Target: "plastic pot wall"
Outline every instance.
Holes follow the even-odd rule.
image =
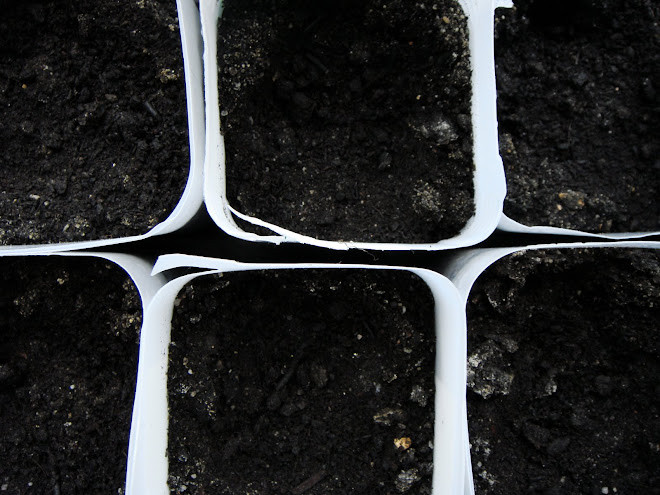
[[[146,312],[142,333],[136,399],[131,433],[127,490],[128,494],[168,494],[168,460],[166,456],[168,423],[167,385],[168,351],[174,300],[184,285],[203,275],[241,271],[298,269],[334,269],[407,270],[419,276],[429,286],[435,300],[436,333],[434,451],[433,494],[464,494],[466,447],[464,424],[465,354],[465,320],[458,293],[445,277],[429,270],[378,266],[305,264],[301,265],[274,265],[246,264],[225,260],[177,255],[160,257],[154,272],[185,266],[205,270],[200,272],[174,279],[159,291]]]
[[[203,163],[205,136],[202,49],[200,35],[200,21],[199,12],[194,0],[176,0],[182,47],[184,75],[185,79],[190,159],[190,168],[185,188],[177,205],[167,218],[144,234],[121,238],[58,243],[57,247],[60,251],[99,247],[141,240],[156,235],[166,234],[182,228],[195,216],[202,206],[203,174]],[[0,252],[22,250],[28,246],[10,245],[0,247]],[[39,252],[50,251],[51,247],[44,247],[40,245],[31,245],[29,249]]]
[[[236,237],[247,240],[276,243],[287,242],[298,242],[335,249],[347,249],[351,248],[387,250],[440,250],[474,245],[490,235],[500,220],[505,189],[502,162],[498,153],[493,48],[493,17],[495,8],[510,6],[510,2],[503,0],[461,0],[460,3],[468,19],[469,48],[472,66],[471,84],[473,89],[471,107],[473,136],[474,186],[475,215],[469,220],[458,236],[435,243],[422,244],[402,243],[343,242],[320,240],[291,231],[256,218],[245,216],[231,207],[226,196],[225,157],[224,137],[221,133],[218,99],[217,39],[217,20],[222,11],[222,2],[218,0],[202,0],[200,4],[204,53],[207,140],[206,145],[204,195],[206,206],[211,216],[221,229]],[[235,217],[275,232],[273,236],[263,236],[243,231],[235,221]],[[225,138],[231,140],[231,134]]]
[[[35,320],[27,329],[27,335],[7,329],[3,360],[3,388],[9,401],[3,411],[6,432],[15,431],[26,439],[16,446],[16,462],[28,462],[27,455],[33,462],[45,464],[36,474],[25,471],[25,478],[34,482],[34,488],[56,490],[91,481],[78,464],[82,456],[94,460],[103,454],[89,437],[87,422],[95,421],[104,436],[113,430],[114,413],[100,407],[97,401],[126,396],[125,402],[113,405],[124,416],[127,445],[137,372],[137,362],[133,369],[128,356],[122,357],[122,351],[131,348],[131,330],[135,332],[132,358],[137,361],[139,328],[135,328],[134,306],[118,321],[108,321],[105,313],[94,313],[98,319],[90,318],[90,313],[102,308],[107,301],[99,296],[104,293],[104,288],[98,287],[99,295],[87,292],[81,295],[82,287],[93,291],[93,286],[82,281],[81,287],[72,284],[85,278],[88,272],[79,270],[71,258],[107,260],[123,269],[135,285],[140,298],[142,314],[166,279],[161,275],[151,276],[152,263],[133,255],[112,253],[52,253],[48,255],[2,256],[10,275],[16,266],[21,278],[30,273],[36,278],[33,290],[28,279],[26,288],[3,287],[3,298],[12,301],[17,305],[23,321]],[[107,395],[102,398],[94,393],[98,380],[89,367],[113,361],[122,363],[114,371],[106,368],[105,372],[114,376]],[[14,416],[22,407],[12,401],[24,401],[27,391],[35,408],[27,411],[36,413],[35,423],[21,427]],[[17,484],[19,480],[9,476],[10,471],[3,470],[3,490],[21,490],[29,488]],[[41,265],[57,272],[60,263],[67,269],[58,280],[43,278],[38,270]],[[62,388],[47,390],[36,381],[46,376],[40,369],[52,371],[52,383]],[[71,300],[57,300],[46,291],[49,284],[55,285],[58,294],[72,294]],[[118,472],[116,464],[93,479],[109,481],[107,472]],[[116,480],[123,489],[125,478],[125,464],[121,462],[122,479]],[[47,463],[41,456],[44,448],[51,450]],[[39,438],[40,426],[53,437]],[[80,305],[82,301],[97,304],[93,308]],[[115,299],[112,312],[121,311]],[[15,265],[15,261],[29,261],[28,265]],[[65,320],[59,320],[58,312],[64,312]],[[7,318],[13,318],[13,312],[7,309]],[[58,458],[62,466],[51,466]],[[99,277],[99,270],[93,270],[93,277]],[[69,448],[62,450],[62,445],[75,445]],[[128,333],[120,337],[123,327]],[[12,444],[8,436],[3,443]],[[108,324],[115,325],[114,330],[107,328]],[[64,424],[63,431],[57,420]],[[88,320],[80,321],[84,314]],[[113,443],[121,438],[114,436]],[[44,345],[48,350],[44,356]]]

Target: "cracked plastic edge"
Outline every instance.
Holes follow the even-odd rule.
[[[220,131],[217,66],[217,21],[222,12],[221,0],[200,0],[200,8],[204,49],[206,113],[206,144],[204,198],[208,212],[219,227],[230,235],[244,240],[275,243],[294,242],[340,250],[351,248],[381,250],[442,250],[474,245],[488,237],[498,225],[502,211],[506,187],[502,162],[499,153],[497,132],[494,57],[494,8],[510,5],[506,0],[458,0],[468,19],[469,42],[472,71],[472,106],[475,214],[457,236],[434,243],[413,244],[402,243],[341,242],[315,239],[237,212],[229,204],[226,195],[225,156],[224,137]],[[263,236],[247,232],[239,228],[234,219],[234,215],[244,220],[273,231],[277,235]]]
[[[469,249],[453,255],[440,271],[452,282],[459,292],[462,302],[462,308],[466,307],[469,294],[476,280],[487,268],[499,260],[513,253],[535,250],[559,249],[594,248],[613,248],[624,249],[629,248],[660,249],[660,241],[644,241],[626,240],[624,241],[542,244],[537,245],[505,248],[491,248]],[[467,418],[467,411],[465,411],[464,433],[467,443],[465,463],[465,495],[475,495],[472,473],[472,467],[469,444],[469,436]]]
[[[358,269],[405,270],[416,274],[426,282],[433,294],[435,302],[435,323],[436,331],[434,457],[433,495],[463,495],[465,491],[465,462],[467,443],[465,424],[466,350],[466,328],[465,317],[458,292],[448,279],[438,273],[425,269],[370,265],[304,264],[257,264],[185,255],[167,255],[159,258],[152,273],[160,274],[175,268],[188,267],[204,269],[205,271],[176,278],[165,285],[155,296],[144,317],[141,338],[137,388],[129,448],[127,483],[127,495],[169,495],[168,485],[167,432],[168,427],[167,386],[168,351],[174,300],[183,286],[197,277],[221,272],[293,269]]]
[[[177,0],[177,8],[181,37],[185,83],[190,156],[190,168],[185,188],[179,201],[175,208],[165,220],[144,234],[116,238],[35,245],[18,245],[0,246],[0,255],[12,251],[47,255],[56,250],[61,252],[109,246],[142,240],[153,236],[172,232],[186,225],[202,207],[203,199],[203,175],[205,144],[204,99],[201,32],[199,12],[193,0]]]

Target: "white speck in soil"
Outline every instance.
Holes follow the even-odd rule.
[[[403,493],[409,490],[415,483],[421,479],[419,475],[418,470],[413,468],[414,469],[404,470],[399,473],[395,482],[395,486],[400,493]]]
[[[428,399],[428,396],[422,387],[416,384],[411,391],[410,399],[418,404],[422,407],[426,407]]]

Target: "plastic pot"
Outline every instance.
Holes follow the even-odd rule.
[[[139,324],[142,312],[164,280],[162,276],[150,277],[151,263],[135,256],[100,252],[92,254],[69,253],[46,256],[1,256],[5,285],[3,289],[3,353],[0,362],[0,384],[4,406],[2,411],[4,460],[3,465],[2,490],[15,492],[32,489],[51,493],[103,487],[124,490],[126,463],[117,461],[125,456],[128,443],[134,389],[137,371]],[[91,258],[111,261],[129,273],[139,291],[126,286],[126,277],[102,262],[90,263]],[[91,462],[97,469],[79,470],[80,462]],[[70,257],[89,259],[82,266]],[[95,424],[96,435],[89,435],[90,424]]]
[[[654,14],[643,5],[606,4],[556,4],[521,0],[516,2],[516,9],[497,13],[495,47],[501,146],[509,192],[504,204],[505,213],[498,228],[508,232],[578,235],[610,239],[637,238],[658,233],[659,228],[657,163],[656,120],[652,109],[657,98],[652,82]]]
[[[467,17],[472,74],[471,122],[473,131],[474,189],[475,214],[456,237],[433,243],[406,243],[340,242],[316,239],[266,222],[261,219],[249,217],[235,210],[228,202],[226,188],[225,155],[224,137],[221,133],[218,96],[217,48],[216,43],[218,18],[222,12],[222,2],[215,0],[202,0],[200,4],[204,53],[207,139],[206,148],[204,197],[208,211],[218,226],[231,235],[243,239],[270,243],[298,242],[335,249],[347,249],[352,248],[389,250],[440,250],[473,245],[484,239],[494,230],[500,219],[505,188],[502,165],[497,146],[497,134],[493,50],[493,12],[496,7],[511,6],[509,1],[479,0],[461,0],[460,3]],[[274,235],[259,235],[245,231],[237,225],[236,218],[270,230]]]
[[[186,225],[197,213],[202,206],[203,162],[205,137],[202,53],[199,12],[194,0],[177,0],[177,6],[179,26],[181,38],[186,90],[186,98],[190,159],[190,167],[186,184],[180,199],[175,208],[166,219],[143,234],[120,238],[58,243],[58,249],[62,251],[110,245],[144,239],[153,236],[172,232]],[[0,246],[0,251],[21,249],[21,246]],[[138,193],[145,186],[137,185]],[[31,249],[42,250],[37,244]],[[84,22],[81,17],[78,22]]]
[[[153,272],[162,273],[175,268],[188,267],[203,271],[173,279],[158,292],[146,312],[142,333],[136,402],[131,432],[127,494],[168,493],[168,460],[165,454],[168,447],[168,406],[167,402],[168,350],[170,343],[170,330],[175,299],[184,285],[202,275],[258,270],[319,269],[347,269],[407,270],[419,276],[429,287],[435,300],[436,354],[435,361],[435,397],[433,494],[464,494],[466,446],[464,425],[465,335],[464,316],[456,290],[446,279],[437,273],[422,269],[359,265],[287,264],[248,264],[225,260],[176,255],[160,257]]]
[[[518,351],[519,342],[527,332],[514,329],[517,324],[544,328],[553,322],[561,328],[562,322],[562,307],[556,302],[550,300],[552,292],[543,296],[544,303],[536,306],[527,300],[515,305],[515,298],[545,290],[547,284],[555,284],[558,282],[530,283],[529,289],[520,279],[523,275],[514,275],[512,279],[502,281],[501,291],[496,283],[489,283],[488,304],[492,305],[494,315],[481,321],[480,326],[485,328],[492,317],[493,325],[492,333],[495,344],[488,342],[475,349],[470,349],[469,368],[469,379],[476,392],[486,398],[496,395],[495,401],[512,400],[505,397],[515,386],[518,374],[518,369],[512,364],[517,351],[520,355],[531,352],[534,347],[533,341],[523,350]],[[568,256],[569,250],[582,249],[589,249],[594,253],[610,251],[625,253],[634,248],[648,251],[660,249],[660,243],[648,241],[621,241],[615,242],[563,243],[519,247],[514,248],[474,249],[455,254],[443,267],[442,272],[448,276],[458,289],[464,302],[469,307],[477,303],[472,301],[473,296],[471,291],[475,282],[492,265],[504,258],[542,250],[546,253],[564,254]],[[540,308],[555,308],[556,317],[541,316],[543,320],[536,322],[529,322],[523,318],[521,322],[511,322],[510,334],[519,336],[502,335],[498,338],[496,323],[501,313],[506,314],[508,308],[527,308],[530,314]],[[545,440],[547,430],[533,423],[523,432],[540,452],[524,454],[532,456],[556,455],[568,444],[567,436]],[[496,483],[499,478],[507,486],[511,486],[512,478],[520,475],[502,471],[495,473],[488,467],[487,452],[495,449],[495,445],[487,445],[481,437],[472,438],[471,447],[478,453],[479,463],[478,476]],[[565,286],[555,287],[555,293],[576,294],[579,299],[585,280],[583,276],[575,270],[564,274]],[[589,323],[580,324],[570,320],[558,342],[565,342],[567,352],[575,346],[584,345],[578,343],[579,338],[584,340],[584,336],[571,337],[575,329],[589,328]],[[558,387],[551,376],[546,383],[538,383],[539,400],[547,400],[540,397],[553,395]],[[471,495],[475,493],[470,460],[466,469],[469,479],[466,485],[469,489],[466,493]],[[593,346],[586,347],[607,346],[607,339],[603,336],[595,338]],[[507,425],[498,423],[491,426],[497,431],[507,430]],[[603,273],[609,273],[610,264],[597,267]],[[594,303],[602,302],[603,296],[596,296]],[[560,376],[565,369],[555,364],[553,369],[560,369]],[[614,283],[607,289],[616,290],[618,286]],[[574,487],[563,487],[569,491],[579,490]],[[529,406],[520,405],[521,410],[527,411]],[[603,480],[603,488],[608,486],[607,480]],[[641,270],[644,265],[638,264],[634,265]],[[568,275],[574,283],[574,288],[569,282]],[[548,353],[546,361],[553,359]],[[468,335],[471,332],[468,318]],[[510,431],[505,436],[516,435]],[[621,304],[612,300],[612,305]],[[536,403],[541,408],[542,402]],[[506,358],[510,356],[511,364]],[[539,253],[539,261],[543,255]],[[552,361],[548,366],[554,366]],[[578,377],[580,372],[575,372]],[[468,404],[468,416],[470,411]]]

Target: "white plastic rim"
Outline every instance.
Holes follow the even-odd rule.
[[[511,219],[503,213],[496,229],[507,232],[525,234],[544,234],[574,236],[587,237],[602,239],[620,240],[627,239],[639,239],[656,235],[660,235],[660,231],[642,232],[603,233],[595,233],[557,227],[543,226],[528,226]]]
[[[194,0],[177,0],[177,8],[182,47],[186,97],[190,158],[190,168],[185,188],[177,205],[170,215],[163,221],[144,234],[133,236],[118,238],[24,246],[22,245],[0,246],[0,254],[9,251],[30,251],[36,254],[49,254],[55,246],[59,251],[67,251],[108,246],[146,239],[152,236],[170,233],[180,229],[190,221],[202,207],[203,199],[203,181],[205,133],[203,74],[201,29],[199,12]]]
[[[613,249],[660,249],[660,241],[643,241],[627,240],[625,241],[542,244],[527,246],[500,248],[491,248],[469,249],[455,253],[443,267],[442,271],[458,290],[463,308],[466,307],[470,291],[478,278],[486,269],[499,260],[513,253],[536,250],[583,249],[589,248],[602,249],[606,248]],[[475,495],[472,473],[472,466],[469,445],[469,436],[466,409],[465,414],[464,433],[468,443],[465,460],[465,495]]]
[[[175,298],[184,285],[198,277],[222,272],[295,269],[348,269],[403,270],[414,273],[424,280],[432,291],[435,303],[436,348],[435,373],[435,401],[433,495],[463,495],[465,491],[465,462],[467,443],[465,426],[466,348],[466,323],[459,293],[450,281],[442,275],[426,269],[368,265],[306,264],[261,264],[241,263],[229,260],[180,255],[168,255],[159,258],[154,268],[155,275],[174,268],[189,267],[205,270],[200,272],[173,279],[158,292],[145,313],[142,330],[136,395],[129,447],[127,482],[127,495],[169,495],[168,481],[167,434],[168,426],[167,377],[171,322]]]
[[[569,249],[606,248],[618,249],[625,248],[660,249],[660,241],[626,240],[619,241],[602,241],[566,243],[553,243],[501,248],[479,248],[463,250],[452,254],[440,271],[455,285],[461,296],[464,306],[467,302],[469,293],[478,277],[491,265],[505,256],[518,252],[537,250]]]
[[[471,107],[473,131],[474,192],[475,214],[457,236],[434,243],[413,244],[408,243],[341,242],[321,240],[292,231],[240,213],[230,206],[226,194],[225,156],[224,137],[221,133],[220,124],[217,67],[217,21],[222,12],[222,0],[200,0],[200,8],[204,49],[204,66],[206,109],[206,143],[204,199],[209,214],[219,227],[230,235],[245,240],[276,243],[295,242],[341,250],[350,248],[382,250],[441,250],[474,245],[488,237],[498,225],[502,211],[506,189],[503,166],[499,153],[497,132],[495,75],[494,66],[494,9],[498,7],[510,7],[512,2],[505,0],[458,0],[468,19],[468,30],[472,75],[472,98]],[[274,232],[270,237],[247,232],[239,228],[233,216]]]
[[[195,0],[177,0],[177,7],[182,46],[185,79],[190,158],[190,170],[187,182],[179,202],[168,218],[147,233],[153,235],[169,233],[181,228],[189,222],[201,208],[203,201],[203,177],[205,138],[204,97],[201,29],[199,11]]]

